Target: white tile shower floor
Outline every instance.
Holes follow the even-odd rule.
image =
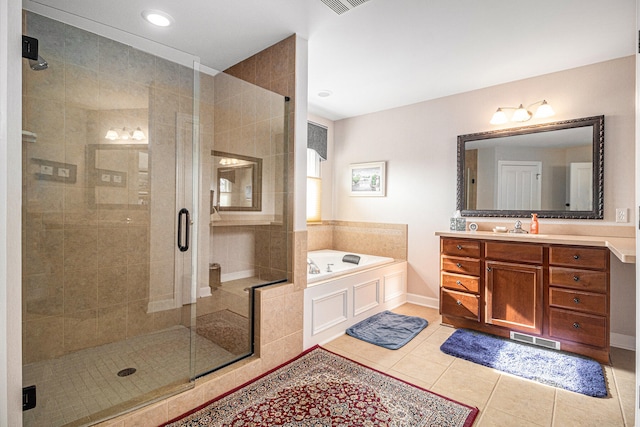
[[[23,367],[23,385],[27,386],[35,384],[37,388],[37,407],[23,413],[23,425],[37,427],[89,424],[98,420],[111,408],[121,405],[126,406],[143,396],[148,402],[158,390],[187,383],[190,376],[190,362],[189,353],[191,346],[190,330],[181,325],[166,330],[68,354],[55,359],[30,364]],[[204,372],[233,360],[238,357],[195,333],[196,343],[196,373]],[[131,367],[137,369],[134,374],[123,377],[116,375],[120,370]]]

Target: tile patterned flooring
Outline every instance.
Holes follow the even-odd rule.
[[[190,376],[189,354],[191,342],[189,329],[180,325],[160,332],[136,337],[118,342],[76,352],[54,359],[27,365],[23,368],[23,382],[25,386],[37,384],[37,407],[23,413],[23,425],[37,427],[60,426],[70,423],[79,424],[88,424],[100,418],[95,415],[123,404],[134,402],[142,396],[146,398],[152,397],[157,391],[187,383]],[[204,372],[238,357],[195,333],[196,367],[197,372]],[[129,366],[138,369],[134,374],[124,377],[117,376],[117,372]]]
[[[444,354],[438,349],[455,329],[441,324],[441,319],[437,310],[410,304],[406,304],[392,311],[399,313],[423,317],[429,321],[429,326],[410,342],[399,350],[389,350],[343,335],[324,345],[327,349],[386,373],[466,404],[477,407],[481,410],[473,426],[484,427],[528,426],[585,427],[634,426],[635,352],[612,347],[612,366],[605,367],[610,397],[601,399],[586,396],[522,379]]]

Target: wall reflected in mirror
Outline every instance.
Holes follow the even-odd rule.
[[[262,207],[262,159],[253,157],[218,151],[213,151],[212,181],[214,185],[214,204],[219,211],[260,211]]]
[[[150,202],[149,161],[148,144],[92,144],[87,146],[87,157],[89,190],[88,199],[90,206],[114,209],[148,208]]]
[[[526,127],[458,136],[458,207],[465,216],[525,217],[536,211],[541,218],[580,218],[601,219],[603,212],[602,200],[603,184],[603,151],[604,147],[603,116]]]

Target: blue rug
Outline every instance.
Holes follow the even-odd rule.
[[[608,392],[602,366],[594,360],[553,350],[541,348],[465,329],[458,329],[442,344],[441,349],[444,353],[524,378],[536,381],[544,384],[595,397],[606,397]]]
[[[406,344],[428,325],[427,320],[419,317],[398,314],[388,311],[384,311],[367,318],[347,329],[346,333],[351,336],[382,347],[394,350],[400,348]]]

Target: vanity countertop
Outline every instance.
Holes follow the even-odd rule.
[[[525,234],[502,232],[480,231],[473,232],[469,231],[437,231],[435,236],[447,237],[491,240],[518,241],[553,244],[578,245],[602,247],[607,247],[619,259],[624,263],[636,263],[636,249],[635,238],[629,237],[594,236],[580,235],[542,234]]]

